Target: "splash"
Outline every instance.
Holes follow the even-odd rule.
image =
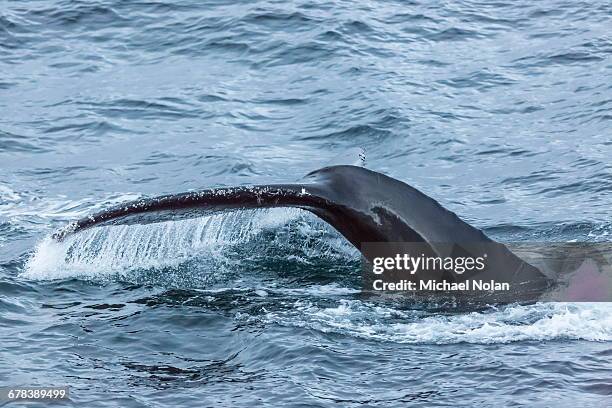
[[[272,231],[297,220],[314,216],[297,209],[257,209],[215,214],[197,219],[166,222],[157,224],[113,226],[94,228],[72,236],[59,243],[48,237],[41,241],[27,263],[22,277],[30,279],[58,279],[72,277],[128,276],[134,271],[167,268],[177,268],[189,261],[207,262],[213,271],[215,263],[224,262],[237,263],[252,254],[230,251],[238,245],[247,244],[266,231]],[[298,223],[298,233],[304,235],[315,232],[320,224],[316,220],[308,219],[303,223]]]

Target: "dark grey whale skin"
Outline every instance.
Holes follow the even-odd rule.
[[[447,272],[437,277],[457,282],[468,279],[496,280],[500,282],[509,282],[514,289],[499,301],[526,301],[535,299],[551,286],[551,280],[539,270],[516,256],[502,244],[495,243],[482,232],[463,221],[454,213],[443,208],[438,202],[405,183],[374,171],[352,165],[343,165],[322,168],[308,174],[299,183],[220,188],[142,199],[126,203],[75,221],[52,236],[58,241],[87,228],[105,225],[142,224],[197,217],[216,212],[252,208],[295,207],[310,211],[331,225],[361,251],[363,243],[380,242],[392,243],[413,242],[424,243],[431,253],[440,256],[454,256],[449,250],[449,243],[468,248],[470,252],[487,253],[487,269],[476,274],[456,274]]]

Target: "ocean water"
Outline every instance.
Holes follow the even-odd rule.
[[[367,151],[367,166],[412,184],[499,241],[608,241],[612,234],[612,6],[609,1],[248,1],[0,1],[0,385],[70,385],[71,400],[56,404],[93,407],[240,406],[449,406],[610,407],[612,392],[612,305],[608,303],[546,303],[498,306],[476,311],[425,308],[398,297],[368,297],[361,293],[359,256],[336,232],[316,218],[296,210],[247,211],[171,223],[90,230],[58,245],[48,236],[73,219],[128,199],[215,186],[293,181],[358,145]]]

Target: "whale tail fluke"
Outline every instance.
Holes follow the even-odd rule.
[[[405,183],[382,174],[360,167],[349,165],[342,165],[323,168],[310,173],[299,182],[292,184],[249,186],[210,189],[137,200],[114,207],[75,221],[52,236],[59,242],[82,230],[98,226],[129,224],[144,224],[198,217],[216,212],[255,208],[294,207],[310,211],[334,227],[366,257],[370,258],[363,247],[365,243],[423,243],[426,252],[442,257],[453,256],[466,250],[481,252],[488,251],[488,270],[481,276],[492,279],[498,278],[518,284],[529,282],[528,287],[540,292],[549,286],[549,279],[536,268],[519,258],[503,245],[493,241],[480,230],[461,220],[457,215],[441,206],[438,202]],[[455,275],[451,279],[464,280],[467,276]]]
[[[198,217],[216,212],[255,208],[294,207],[310,211],[330,224],[358,248],[365,242],[487,242],[491,241],[479,230],[474,228],[421,192],[402,182],[365,168],[351,165],[329,166],[312,172],[298,183],[220,188],[140,199],[118,205],[75,221],[52,236],[57,240],[62,240],[71,235],[88,228],[111,225],[144,224]],[[354,159],[361,152],[353,151],[350,156]]]

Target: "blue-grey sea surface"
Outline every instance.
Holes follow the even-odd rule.
[[[296,210],[245,211],[157,225],[96,228],[58,245],[47,237],[71,220],[125,200],[215,186],[291,182],[357,146],[366,149],[368,167],[412,184],[496,239],[506,242],[610,241],[612,234],[612,6],[611,1],[377,1],[238,1],[0,0],[0,385],[70,385],[71,400],[57,405],[92,407],[254,407],[461,406],[610,407],[612,399],[612,307],[610,303],[544,303],[492,307],[478,311],[426,308],[402,298],[363,296],[358,255],[335,231],[312,216]]]

